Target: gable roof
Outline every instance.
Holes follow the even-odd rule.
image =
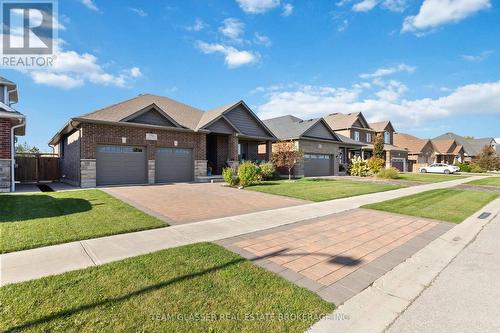
[[[391,122],[389,121],[384,121],[380,122],[369,123],[370,128],[377,132],[383,132],[389,127],[391,131],[394,131],[394,127],[393,127]]]
[[[361,125],[365,128],[369,129],[370,127],[368,123],[364,117],[361,112],[356,112],[352,113],[345,114],[341,113],[333,113],[323,118],[333,130],[339,130],[351,128],[357,122],[355,121],[360,121]]]
[[[436,151],[441,154],[448,154],[453,153],[454,150],[453,145],[457,142],[453,139],[442,139],[440,140],[431,140],[432,143]]]
[[[307,134],[307,132],[320,123],[324,125],[329,131],[333,137],[335,141],[341,141],[338,136],[330,127],[323,118],[318,118],[306,120],[303,120],[297,117],[290,115],[269,119],[263,120],[264,124],[271,130],[276,137],[282,140],[298,139],[302,137]]]
[[[422,152],[425,147],[430,141],[429,139],[421,139],[417,137],[408,134],[402,133],[394,133],[393,137],[394,145],[408,149],[412,153],[416,153],[418,154]]]
[[[464,137],[452,132],[448,132],[437,137],[432,140],[449,139],[454,139],[459,144],[463,146],[465,153],[469,156],[478,156],[485,145],[490,145],[494,142],[494,138],[467,139]]]
[[[203,115],[203,111],[191,106],[176,101],[166,97],[149,94],[144,94],[136,97],[87,114],[74,118],[80,120],[93,120],[115,122],[119,122],[132,116],[138,112],[144,110],[153,105],[157,106],[164,113],[182,127],[194,129]]]

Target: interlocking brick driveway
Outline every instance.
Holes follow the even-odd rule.
[[[151,186],[111,187],[103,190],[136,207],[154,215],[165,217],[170,224],[179,224],[231,216],[260,211],[286,207],[308,203],[308,201],[273,195],[258,192],[241,190],[225,187],[220,183],[207,183],[203,184],[178,184]]]
[[[222,241],[219,243],[246,257],[294,282],[317,292],[326,299],[337,303],[345,300],[368,286],[377,278],[410,256],[431,241],[452,227],[452,225],[433,220],[365,209],[355,209],[321,218],[245,235]]]

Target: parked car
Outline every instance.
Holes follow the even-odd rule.
[[[459,171],[460,169],[459,167],[442,163],[435,163],[425,167],[420,167],[419,170],[420,173],[437,173],[452,174]]]

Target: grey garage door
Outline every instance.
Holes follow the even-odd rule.
[[[331,155],[323,154],[314,154],[304,153],[304,174],[306,177],[313,176],[327,176],[331,174]]]
[[[142,184],[147,183],[146,154],[145,147],[127,146],[102,145],[97,147],[96,168],[96,175],[97,185],[109,185],[132,184]]]
[[[156,148],[156,159],[155,168],[156,172],[155,179],[156,183],[180,182],[188,182],[193,180],[194,167],[192,149],[176,148]]]
[[[401,159],[392,159],[391,162],[391,166],[397,169],[402,172],[404,171],[404,161]]]

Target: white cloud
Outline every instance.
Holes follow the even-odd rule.
[[[272,44],[272,42],[270,38],[264,35],[262,35],[257,32],[255,34],[254,43],[263,45],[267,47],[271,46]]]
[[[370,11],[380,4],[384,8],[394,12],[402,12],[406,9],[407,5],[407,0],[362,0],[352,6],[352,10],[356,12],[366,12]],[[339,6],[342,6],[351,1],[342,1],[336,4]]]
[[[415,67],[404,64],[399,64],[399,65],[392,67],[384,68],[380,68],[375,71],[376,72],[362,74],[361,73],[360,78],[365,79],[372,79],[379,78],[400,72],[412,73],[414,72],[416,68]]]
[[[243,23],[237,19],[233,18],[228,18],[223,21],[223,26],[220,27],[219,30],[223,35],[235,41],[241,41],[240,37],[244,32],[244,27],[245,27]]]
[[[338,24],[337,29],[338,32],[343,32],[349,27],[349,23],[348,19],[344,19]]]
[[[488,51],[484,51],[479,54],[475,55],[461,55],[461,58],[467,61],[472,62],[480,62],[484,60],[490,56],[490,55],[494,52],[490,50]]]
[[[146,13],[143,9],[137,8],[128,8],[133,12],[137,14],[137,15],[141,17],[145,17],[148,16],[147,11]]]
[[[385,0],[384,2],[383,0],[382,6],[387,9],[394,12],[402,12],[406,9],[407,5],[407,0]]]
[[[293,12],[294,8],[292,4],[288,3],[284,3],[286,4],[283,4],[283,8],[282,15],[285,16],[290,16]]]
[[[418,14],[414,16],[409,16],[404,19],[402,28],[402,32],[420,32],[436,28],[442,25],[460,21],[482,10],[490,8],[491,6],[490,0],[424,0]]]
[[[248,13],[255,14],[259,14],[264,13],[279,6],[280,4],[280,0],[236,0],[242,10]]]
[[[54,53],[56,57],[53,66],[42,69],[22,70],[26,74],[30,75],[35,83],[67,89],[83,86],[87,82],[100,85],[109,86],[126,87],[132,79],[140,77],[142,74],[138,67],[134,67],[124,70],[117,74],[113,74],[105,70],[99,63],[97,57],[89,53],[85,53],[81,54],[75,51],[62,49],[61,45],[64,45],[64,41],[60,40],[56,43]]]
[[[98,7],[97,7],[93,1],[94,0],[81,0],[82,4],[86,6],[89,9],[95,11],[99,11]]]
[[[236,68],[241,66],[255,63],[260,60],[260,53],[243,50],[239,50],[231,46],[215,43],[208,43],[200,41],[197,43],[197,47],[205,54],[220,53],[225,56],[225,62],[228,68]]]
[[[200,31],[204,29],[208,26],[204,21],[198,18],[197,18],[192,26],[187,27],[186,30],[190,31],[194,31],[196,32]]]
[[[371,10],[378,4],[379,0],[364,0],[362,1],[357,3],[353,5],[352,10],[356,12],[366,12]]]
[[[258,113],[264,119],[289,114],[292,109],[294,114],[305,119],[324,116],[331,113],[338,112],[347,113],[361,111],[371,121],[391,120],[398,127],[412,127],[434,119],[471,114],[472,110],[476,115],[500,115],[500,81],[495,82],[477,83],[462,86],[457,88],[447,95],[435,99],[427,98],[412,100],[402,99],[388,93],[377,93],[372,97],[361,97],[370,88],[361,84],[354,85],[349,88],[337,88],[321,86],[302,86],[297,89],[288,91],[284,90],[270,92],[266,94],[267,101],[258,107]],[[406,91],[407,87],[395,82],[392,85],[396,94]]]

